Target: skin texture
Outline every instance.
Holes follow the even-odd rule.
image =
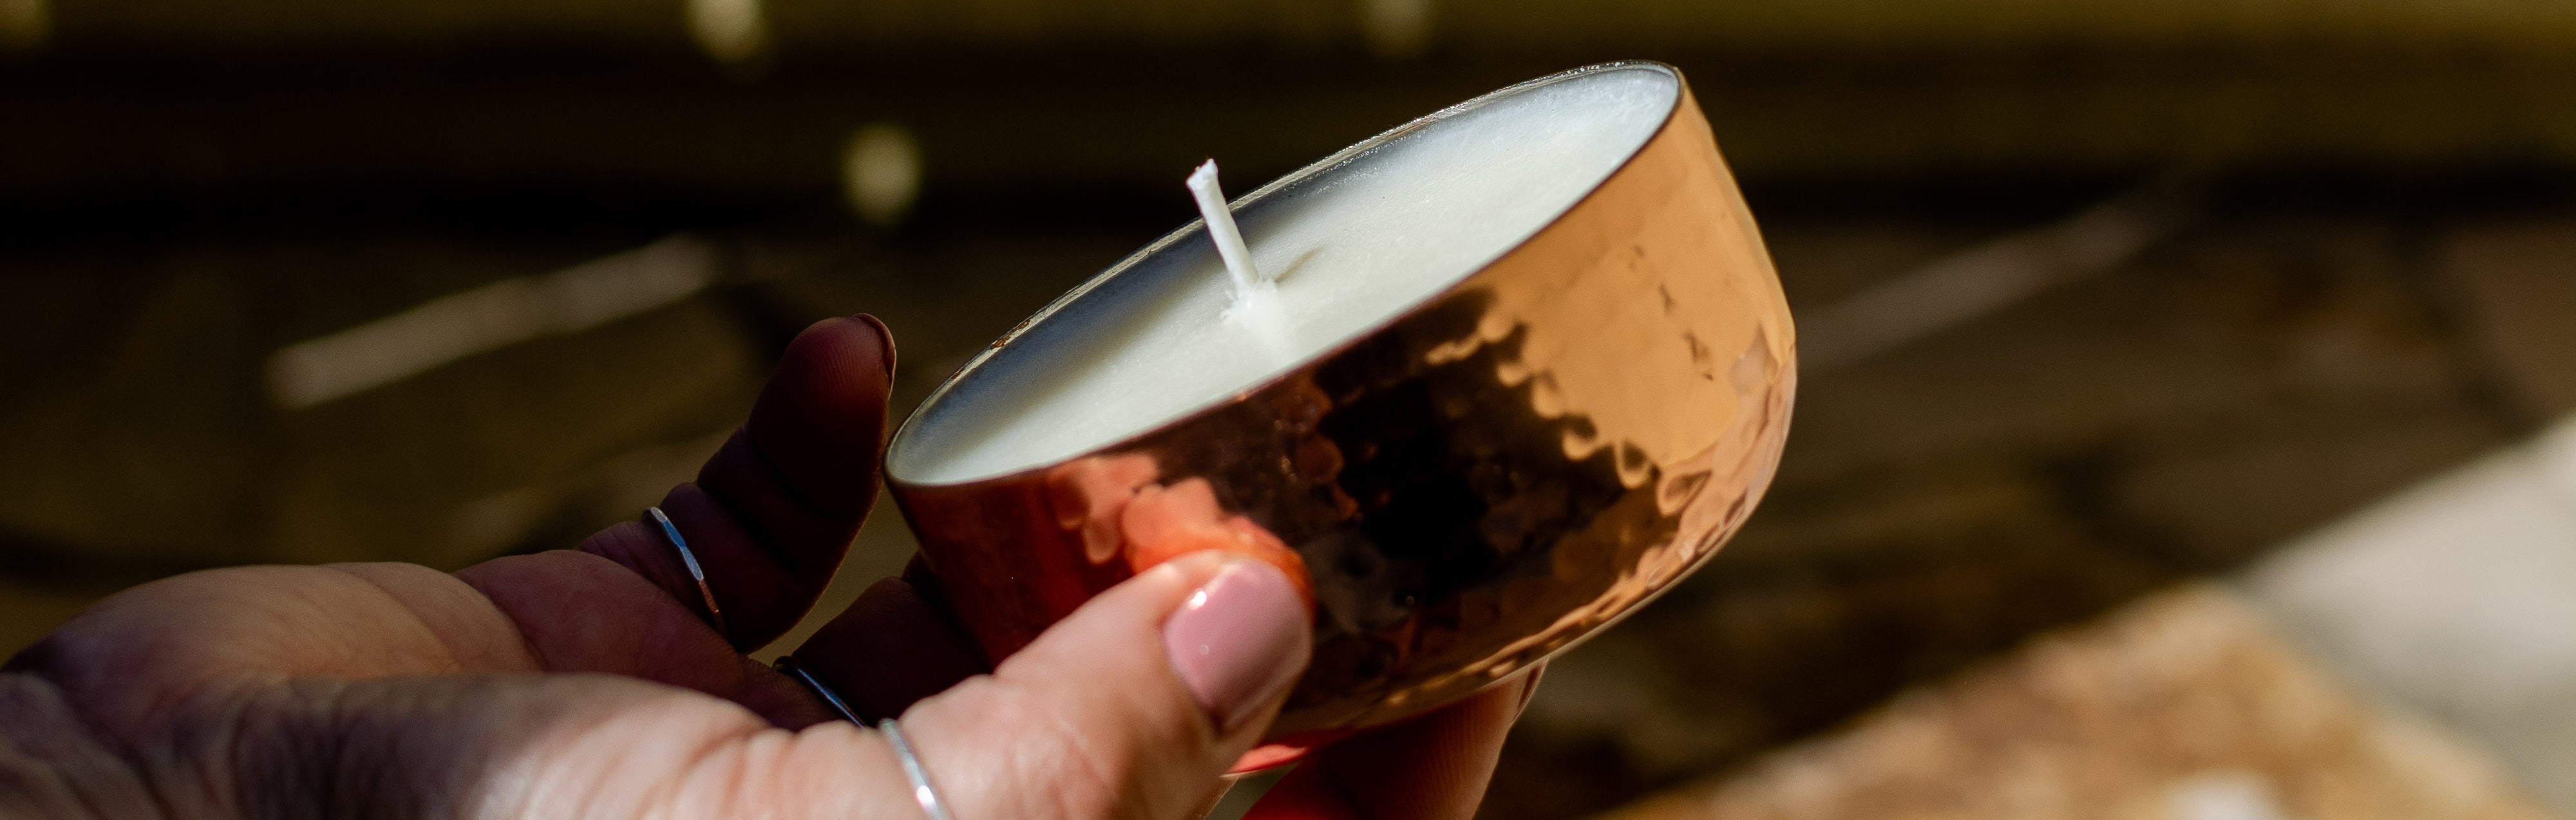
[[[192,573],[133,588],[99,603],[0,669],[0,817],[224,817],[921,817],[891,749],[876,732],[833,720],[804,688],[741,654],[777,638],[812,606],[874,499],[894,348],[881,323],[862,316],[820,322],[797,337],[745,425],[692,481],[661,502],[704,564],[732,634],[717,634],[674,550],[640,520],[602,530],[574,549],[496,559],[452,574],[396,563],[240,567]],[[997,669],[986,671],[921,572],[880,582],[796,654],[832,670],[864,712],[895,715],[960,819],[1194,817],[1215,793],[1219,774],[1260,736],[1279,706],[1275,699],[1231,731],[1220,731],[1174,671],[1161,639],[1164,620],[1233,558],[1209,551],[1181,556],[1100,595]],[[1329,748],[1260,808],[1263,817],[1463,818],[1471,814],[1532,682],[1512,682],[1430,715]]]

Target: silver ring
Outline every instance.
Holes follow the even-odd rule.
[[[885,736],[895,753],[911,787],[915,801],[929,820],[953,820],[896,719],[887,718],[877,722],[876,729]],[[782,656],[773,663],[773,669],[797,680],[821,699],[842,718],[862,726],[866,725],[836,692],[807,670],[791,656]]]
[[[669,543],[675,548],[702,596],[712,627],[730,642],[731,636],[724,617],[702,568],[673,522],[658,506],[647,507],[648,515],[658,524]]]
[[[929,779],[928,775],[903,733],[897,720],[892,717],[879,721],[876,728],[886,737],[893,748],[912,787],[914,798],[925,815],[931,820],[953,820]]]
[[[836,692],[824,684],[791,656],[782,656],[773,663],[773,669],[796,679],[821,699],[843,719],[862,726],[866,725]]]

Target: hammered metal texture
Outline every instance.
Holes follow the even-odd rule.
[[[1702,563],[1738,528],[1766,488],[1786,436],[1795,380],[1794,331],[1774,272],[1700,109],[1685,85],[1669,121],[1605,183],[1517,249],[1390,325],[1254,391],[1107,450],[1050,468],[962,485],[890,484],[956,610],[991,657],[1005,657],[1091,596],[1179,548],[1220,541],[1308,572],[1317,606],[1314,657],[1272,735],[1320,739],[1446,704],[1555,654],[1631,611]],[[1193,532],[1138,532],[1120,513],[1149,496],[1162,508],[1194,511]]]

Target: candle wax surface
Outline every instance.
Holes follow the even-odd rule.
[[[1434,297],[1531,236],[1597,186],[1659,130],[1678,102],[1679,78],[1659,69],[1639,65],[1575,74],[1439,115],[1337,164],[1310,169],[1238,204],[1234,212],[1257,268],[1272,282],[1240,300],[1203,227],[1195,225],[1059,305],[925,406],[888,458],[894,476],[922,484],[963,483],[1052,464],[1131,437],[1260,385]]]

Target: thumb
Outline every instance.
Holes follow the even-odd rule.
[[[1165,562],[1095,597],[996,669],[915,704],[901,719],[918,757],[958,817],[1183,817],[1212,797],[1220,776],[1261,736],[1310,657],[1311,615],[1292,581],[1270,564],[1209,550]]]

